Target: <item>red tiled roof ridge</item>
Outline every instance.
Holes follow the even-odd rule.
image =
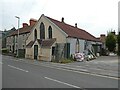
[[[16,35],[18,34],[18,30],[19,30],[19,34],[29,33],[31,30],[31,29],[34,25],[31,26],[29,25],[23,28],[24,27],[22,27],[12,32],[7,36],[11,36]]]
[[[98,41],[97,38],[83,29],[79,28],[75,28],[77,27],[71,25],[64,22],[59,21],[54,19],[47,16],[44,17],[46,17],[50,20],[60,28],[67,34],[68,34],[68,37],[71,37],[84,39],[94,41]]]
[[[63,23],[71,27],[75,28],[79,30],[82,30],[88,33],[88,32],[83,29],[79,28],[77,28],[74,26],[64,22],[62,22],[58,20],[56,20],[50,17],[46,16],[47,18],[51,19],[60,23]],[[94,37],[93,34],[92,36]]]

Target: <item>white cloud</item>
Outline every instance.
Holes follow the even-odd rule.
[[[61,16],[65,18],[65,22],[70,24],[73,25],[75,24],[73,23],[78,23],[78,27],[82,28],[86,30],[96,36],[100,35],[99,34],[107,32],[110,28],[117,29],[118,17],[118,1],[120,0],[13,0],[7,1],[9,0],[5,0],[1,2],[5,3],[3,4],[3,8],[2,17],[0,17],[1,18],[3,19],[3,27],[0,27],[0,29],[4,29],[5,28],[7,29],[11,27],[11,25],[15,26],[15,27],[17,26],[17,22],[14,16],[17,15],[21,17],[21,24],[24,22],[28,22],[30,18],[34,18],[38,19],[43,13],[48,16],[58,20],[61,20]]]

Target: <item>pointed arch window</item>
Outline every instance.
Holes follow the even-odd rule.
[[[48,31],[48,36],[50,40],[52,37],[52,28],[53,27],[49,26]]]
[[[44,22],[41,22],[40,27],[40,39],[45,39],[45,27],[43,23]]]
[[[79,39],[77,39],[76,42],[76,53],[79,53],[80,51],[80,46]]]
[[[35,28],[34,35],[36,41],[37,38],[37,30]]]

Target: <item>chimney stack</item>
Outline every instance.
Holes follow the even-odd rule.
[[[32,18],[32,19],[29,20],[30,26],[34,25],[37,21],[37,20]]]
[[[64,17],[62,17],[62,21],[60,22],[64,22]]]
[[[29,25],[27,23],[23,23],[23,28],[27,26]]]
[[[77,23],[75,23],[75,27],[77,28]]]
[[[105,34],[101,34],[100,36],[100,40],[104,43],[105,43],[106,35]]]

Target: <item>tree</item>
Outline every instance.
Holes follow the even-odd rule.
[[[117,37],[118,49],[118,54],[120,57],[120,31]]]
[[[116,39],[114,34],[110,32],[107,36],[106,39],[106,46],[110,52],[114,52],[115,51],[116,43]]]

